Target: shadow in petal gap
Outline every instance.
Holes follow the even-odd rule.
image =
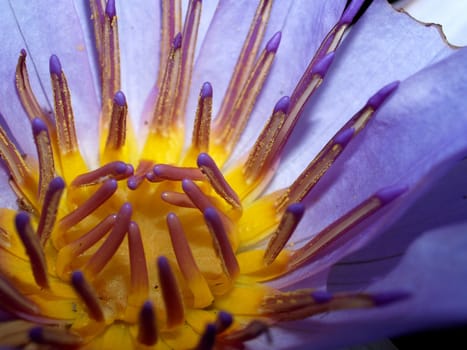
[[[93,122],[98,123],[99,137],[94,146],[99,164],[93,167],[83,154],[75,121],[88,117],[75,114],[73,86],[67,82],[67,67],[57,53],[50,56],[49,71],[54,113],[48,114],[36,94],[35,66],[27,47],[19,51],[15,75],[16,94],[29,121],[36,153],[26,155],[8,126],[15,116],[5,115],[0,131],[0,154],[18,209],[0,209],[0,306],[4,320],[0,325],[0,345],[31,349],[243,349],[251,340],[267,339],[274,348],[274,328],[289,322],[356,309],[378,309],[410,299],[410,293],[397,287],[380,292],[346,290],[332,293],[315,284],[294,289],[278,287],[298,282],[297,274],[311,266],[302,278],[322,273],[351,250],[346,249],[362,229],[402,207],[415,181],[402,182],[398,177],[358,199],[311,236],[299,233],[319,187],[361,143],[378,114],[399,89],[399,80],[381,85],[342,123],[314,157],[309,157],[298,175],[283,188],[270,188],[271,181],[280,173],[281,160],[296,141],[294,130],[306,113],[308,101],[316,96],[337,58],[356,15],[361,15],[363,0],[341,1],[334,19],[292,90],[270,104],[255,142],[251,142],[243,157],[231,157],[248,127],[257,104],[274,72],[275,62],[286,34],[275,20],[273,0],[259,0],[223,96],[216,95],[216,88],[209,80],[198,86],[192,86],[199,31],[202,26],[202,0],[190,0],[183,15],[181,0],[161,0],[159,67],[150,98],[145,129],[136,131],[131,124],[131,102],[122,87],[119,9],[114,0],[90,0],[88,5],[98,72],[100,111]],[[199,91],[196,109],[187,108],[193,90]],[[214,15],[230,9],[221,2]],[[192,126],[187,123],[187,114],[194,115]],[[214,103],[215,97],[221,101],[218,109]],[[334,254],[333,260],[322,258]],[[186,141],[186,130],[192,136]]]

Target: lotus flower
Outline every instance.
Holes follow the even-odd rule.
[[[11,2],[3,8],[2,31],[4,55],[0,73],[9,83],[15,75],[15,84],[2,84],[0,151],[5,166],[0,217],[0,304],[5,321],[0,325],[0,345],[20,347],[99,349],[164,349],[291,348],[307,344],[325,348],[365,341],[426,326],[465,320],[466,300],[460,281],[465,273],[464,201],[458,195],[465,190],[465,164],[467,117],[466,95],[467,91],[466,51],[445,44],[436,26],[425,27],[393,9],[383,0],[376,0],[357,24],[350,26],[363,1],[354,0],[346,8],[346,1],[221,1],[217,3],[192,0],[183,6],[176,0],[122,2],[90,0],[88,4],[45,0],[34,3]],[[406,211],[455,165],[446,185],[436,187],[411,211]]]

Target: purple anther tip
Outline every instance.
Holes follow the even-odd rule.
[[[335,55],[334,52],[331,52],[327,54],[316,63],[312,70],[312,74],[317,74],[321,76],[322,78],[326,74],[333,60]]]
[[[143,304],[143,305],[141,309],[141,313],[144,319],[145,318],[153,318],[154,316],[154,306],[152,302],[148,300]]]
[[[334,138],[335,143],[336,143],[344,147],[347,145],[354,135],[355,129],[351,127],[352,128],[345,129],[339,132]]]
[[[73,286],[79,286],[83,284],[84,280],[84,276],[82,272],[78,270],[74,271],[73,270],[71,277],[71,282]]]
[[[62,67],[59,59],[55,54],[51,55],[49,62],[49,69],[51,74],[60,75],[62,71]]]
[[[269,52],[276,52],[279,46],[281,39],[281,35],[283,34],[279,31],[280,32],[276,32],[273,36],[268,42],[266,46],[266,51]]]
[[[127,173],[127,171],[128,165],[126,163],[119,161],[115,163],[115,166],[114,170],[116,174],[123,174]]]
[[[105,12],[108,17],[112,17],[116,16],[116,11],[115,0],[108,0],[106,5]]]
[[[230,313],[222,311],[220,311],[217,316],[217,318],[219,322],[222,326],[222,328],[226,329],[227,328],[233,323],[233,317]]]
[[[137,178],[134,176],[132,176],[128,178],[127,183],[127,187],[131,190],[136,190],[138,186],[139,182]]]
[[[18,233],[20,233],[24,232],[25,228],[29,223],[30,219],[29,216],[30,215],[25,212],[18,212],[15,218],[15,224],[18,231]]]
[[[132,212],[132,206],[129,202],[125,202],[120,208],[119,213],[119,215],[127,215],[131,216]]]
[[[305,206],[302,203],[298,202],[297,203],[293,203],[288,206],[286,210],[286,212],[293,214],[299,221],[301,219],[303,215],[305,210]]]
[[[183,179],[182,182],[182,188],[184,192],[188,191],[190,188],[191,186],[192,188],[193,183],[192,181],[187,179]]]
[[[31,123],[32,127],[33,134],[36,135],[44,131],[47,131],[47,127],[45,123],[39,118],[34,118]]]
[[[391,186],[384,188],[377,192],[376,195],[383,205],[387,204],[395,199],[404,193],[408,190],[408,186]]]
[[[125,175],[129,176],[128,177],[134,174],[134,169],[133,165],[129,164],[126,164],[126,168]]]
[[[321,304],[326,303],[332,300],[333,296],[332,294],[326,291],[322,290],[316,290],[318,291],[313,291],[311,294],[312,297],[316,303]]]
[[[35,327],[34,327],[29,330],[29,337],[31,341],[38,343],[42,343],[43,341],[43,328],[39,326]]]
[[[122,107],[126,105],[126,98],[123,92],[121,91],[117,91],[114,96],[113,102],[114,101],[118,106]]]
[[[350,24],[361,7],[364,1],[365,0],[353,0],[347,8],[343,14],[339,22],[339,23],[344,24]]]
[[[170,269],[169,260],[164,256],[159,256],[157,259],[157,266],[160,271],[166,271]]]
[[[288,96],[282,96],[276,104],[274,108],[273,113],[281,112],[284,113],[288,113],[288,112],[290,105],[290,97]]]
[[[175,49],[179,49],[181,47],[182,41],[182,35],[183,34],[179,33],[174,37],[172,44],[172,47]]]
[[[200,153],[197,158],[197,163],[198,167],[206,166],[208,167],[212,165],[213,165],[214,162],[210,156],[206,153]]]
[[[371,297],[373,301],[376,306],[383,306],[396,302],[406,299],[410,297],[410,295],[408,292],[400,291],[394,291],[392,292],[383,292],[371,295]]]
[[[65,188],[65,184],[64,180],[60,177],[55,177],[55,178],[51,180],[48,187],[49,191],[56,192],[61,190]]]
[[[27,55],[27,53],[25,49],[23,49],[25,48],[21,49],[20,54],[21,52],[21,55],[26,57]]]
[[[205,329],[196,348],[197,349],[211,349],[214,347],[216,334],[217,332],[216,326],[213,324],[207,324]]]
[[[213,95],[213,91],[212,86],[209,82],[205,82],[202,87],[201,90],[201,94],[200,92],[201,98],[205,98],[212,97]]]
[[[203,214],[206,220],[211,222],[216,220],[219,218],[217,213],[216,209],[212,208],[213,207],[209,207],[205,209]]]
[[[375,109],[379,108],[383,103],[398,87],[400,83],[399,81],[395,81],[391,83],[390,83],[382,88],[374,95],[368,100],[367,105]]]

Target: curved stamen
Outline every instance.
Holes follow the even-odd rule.
[[[48,185],[44,198],[39,222],[37,230],[37,234],[40,238],[41,245],[45,247],[45,244],[48,240],[53,230],[55,224],[56,218],[58,212],[60,200],[64,190],[65,184],[62,178],[58,177],[52,179]]]
[[[215,251],[221,260],[224,271],[232,280],[236,278],[240,271],[238,263],[234,252],[229,240],[220,216],[214,208],[209,207],[204,210],[204,217],[209,230],[213,239]]]
[[[104,182],[109,179],[121,180],[127,178],[132,175],[133,171],[133,167],[130,165],[120,161],[115,161],[104,165],[92,171],[79,175],[75,178],[71,184],[71,186],[86,186],[93,185]]]
[[[60,225],[63,230],[66,230],[75,225],[93,212],[103,204],[114,194],[117,189],[117,182],[112,179],[105,181],[102,186],[81,205],[62,219]]]
[[[293,203],[287,207],[286,211],[282,217],[278,227],[272,235],[264,254],[263,260],[266,265],[272,264],[276,258],[280,253],[295,230],[302,217],[304,213],[305,208],[302,203]]]
[[[100,304],[99,298],[94,288],[90,285],[81,271],[73,271],[71,278],[71,282],[73,287],[82,300],[86,306],[90,317],[99,322],[104,322],[104,315],[101,303]]]
[[[107,238],[99,248],[87,262],[83,269],[84,274],[92,279],[95,276],[103,269],[113,256],[121,244],[128,229],[132,213],[132,206],[128,203],[124,203],[121,207],[117,215],[117,218],[111,232]]]
[[[199,95],[198,104],[196,112],[192,135],[192,147],[198,152],[208,152],[209,148],[210,134],[211,125],[212,109],[212,99],[213,93],[211,84],[209,82],[205,82],[202,87]]]
[[[213,204],[211,201],[201,190],[194,182],[190,180],[184,179],[182,182],[182,188],[185,193],[191,201],[199,210],[203,212],[207,208],[213,206]]]
[[[174,275],[170,267],[168,259],[161,255],[157,260],[157,266],[159,278],[159,282],[161,286],[162,294],[166,311],[166,316],[167,328],[171,329],[182,324],[185,318],[182,297]]]
[[[25,248],[27,254],[30,260],[31,269],[36,283],[41,287],[48,288],[48,282],[47,267],[44,252],[40,243],[39,238],[35,233],[30,223],[30,219],[28,214],[24,212],[19,212],[15,218],[15,225],[19,236]]]
[[[216,192],[220,196],[229,204],[233,207],[239,209],[241,208],[241,202],[237,194],[225,179],[222,173],[214,161],[209,155],[205,153],[201,153],[197,159],[197,164],[201,170],[203,174],[207,177],[212,187]]]
[[[38,118],[34,118],[32,121],[32,128],[34,140],[37,150],[39,161],[39,202],[43,204],[44,197],[46,193],[48,185],[53,179],[55,174],[55,170],[53,154],[51,144],[49,137],[48,130],[46,124],[42,120]]]
[[[138,342],[142,344],[147,346],[151,346],[157,343],[158,335],[157,321],[155,312],[154,307],[151,301],[146,301],[143,305],[140,311],[138,321],[138,333],[137,338]]]
[[[139,227],[134,221],[130,221],[128,229],[128,240],[129,252],[131,275],[131,288],[132,294],[138,298],[146,298],[148,293],[149,288],[148,273],[146,261],[146,257]]]

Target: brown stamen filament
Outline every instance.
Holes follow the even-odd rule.
[[[52,232],[55,223],[60,201],[65,185],[64,181],[59,177],[55,177],[57,178],[52,179],[48,185],[47,190],[44,197],[40,218],[37,230],[37,235],[39,236],[42,246],[44,246],[48,240]]]
[[[98,168],[95,170],[79,175],[75,178],[71,184],[71,186],[86,186],[93,185],[104,182],[109,179],[121,180],[127,178],[132,175],[133,171],[132,166],[123,162],[119,161],[114,161]]]
[[[4,310],[15,314],[19,312],[31,315],[35,315],[39,312],[39,308],[31,301],[24,296],[22,292],[16,289],[5,277],[0,274],[0,304]]]
[[[53,153],[47,128],[46,124],[39,118],[32,119],[32,126],[34,141],[36,145],[39,161],[39,202],[43,204],[44,197],[47,190],[48,185],[54,177],[55,171]]]
[[[213,240],[215,250],[221,261],[223,269],[229,278],[233,280],[237,277],[240,271],[238,263],[234,252],[229,240],[220,216],[214,208],[208,207],[203,211],[205,220]]]
[[[132,213],[132,206],[128,203],[124,203],[119,210],[115,223],[109,235],[99,248],[91,257],[83,268],[85,275],[92,279],[94,277],[104,268],[116,252],[123,240],[128,230]]]
[[[197,163],[202,172],[207,178],[211,185],[218,195],[222,197],[225,201],[233,207],[241,210],[241,202],[237,194],[225,179],[222,173],[214,161],[209,155],[205,153],[201,153],[197,159]]]
[[[138,342],[142,344],[147,346],[151,346],[157,343],[158,335],[157,321],[154,306],[150,301],[146,301],[143,305],[140,311],[138,321],[138,333],[137,338]]]
[[[269,266],[276,258],[280,253],[295,230],[303,215],[305,209],[303,203],[294,203],[288,206],[281,220],[277,229],[272,235],[264,254],[264,263]]]
[[[31,268],[36,284],[43,288],[48,288],[48,282],[47,267],[44,252],[40,243],[39,238],[35,233],[31,225],[29,215],[24,212],[20,212],[16,215],[15,222],[16,230],[22,242],[30,261]]]
[[[213,93],[211,84],[207,82],[203,84],[200,92],[197,109],[196,111],[194,125],[192,135],[192,147],[198,152],[208,152],[209,148],[210,134],[212,111],[212,97]]]
[[[139,298],[146,298],[149,290],[148,272],[146,262],[146,257],[139,227],[134,221],[131,221],[128,228],[128,240],[129,252],[131,275],[131,283],[132,293]]]
[[[122,148],[125,144],[126,138],[127,122],[127,118],[128,108],[125,96],[121,91],[117,91],[114,96],[110,118],[110,122],[108,130],[108,135],[105,147],[107,151],[109,149],[114,150],[118,150]]]
[[[79,296],[86,306],[90,317],[95,320],[99,322],[104,322],[104,315],[101,303],[97,294],[91,284],[90,285],[81,271],[73,271],[71,278],[71,282],[73,287]]]
[[[157,260],[157,267],[159,278],[159,282],[161,286],[162,294],[163,299],[166,311],[166,318],[167,328],[170,329],[180,325],[183,323],[185,318],[184,313],[184,308],[181,294],[174,275],[171,269],[168,259],[161,255]]]
[[[82,220],[92,213],[103,204],[114,194],[117,189],[117,182],[112,179],[108,180],[93,194],[82,204],[77,208],[62,219],[60,223],[60,227],[64,230],[66,230],[75,225]]]
[[[95,46],[97,53],[98,53],[99,65],[101,68],[103,65],[103,31],[105,0],[89,0],[91,15],[91,19],[93,23]],[[102,70],[101,73],[101,85],[102,83]]]
[[[16,145],[12,142],[7,133],[0,125],[0,154],[1,158],[5,161],[8,171],[14,182],[18,185],[23,184],[29,176],[30,171]]]

